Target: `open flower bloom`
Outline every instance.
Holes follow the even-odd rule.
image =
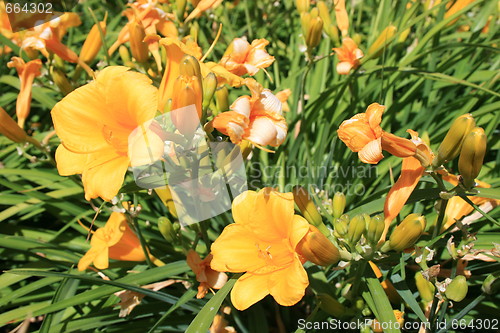
[[[12,57],[11,61],[6,65],[11,68],[15,67],[20,79],[20,91],[17,98],[16,107],[16,111],[19,127],[23,128],[25,121],[30,113],[32,94],[32,87],[34,78],[41,75],[40,70],[42,66],[42,63],[40,59],[33,60],[25,63],[23,59],[18,57]]]
[[[78,55],[61,42],[62,39],[68,28],[80,25],[81,23],[79,16],[74,13],[64,13],[63,15],[44,23],[36,26],[28,31],[24,34],[21,47],[29,52],[31,50],[39,50],[45,57],[49,57],[48,51],[52,52],[68,62],[78,63]]]
[[[224,286],[228,279],[227,274],[213,270],[210,266],[213,257],[210,253],[205,259],[201,260],[200,256],[193,250],[189,250],[187,257],[187,262],[189,266],[196,275],[196,280],[201,283],[198,287],[198,291],[197,298],[199,299],[204,298],[210,288],[215,289],[219,289]]]
[[[250,45],[245,39],[239,38],[235,38],[231,43],[219,63],[232,73],[241,76],[245,74],[254,75],[261,69],[270,66],[274,61],[274,57],[269,55],[264,48],[270,43],[265,39],[254,39]]]
[[[185,22],[187,22],[198,16],[203,12],[209,9],[214,8],[215,8],[221,4],[223,0],[202,0],[197,2],[196,6],[193,10],[185,20]]]
[[[106,269],[109,265],[109,259],[128,261],[142,261],[147,260],[138,238],[128,225],[127,220],[125,215],[117,212],[113,212],[104,227],[98,229],[94,232],[90,243],[91,247],[87,252],[80,260],[78,264],[78,270],[84,271],[92,262],[97,269]]]
[[[151,84],[151,80],[142,74],[128,71],[128,67],[111,66],[102,70],[94,81],[75,90],[57,103],[51,112],[55,129],[62,142],[56,152],[57,169],[61,175],[82,174],[86,200],[98,197],[109,201],[117,194],[122,184],[129,164],[136,165],[141,164],[133,158],[142,159],[145,151],[152,154],[152,161],[160,158],[163,151],[163,141],[157,132],[155,123],[150,121],[155,117],[157,106],[157,89]]]
[[[400,176],[388,193],[384,206],[384,215],[385,227],[382,238],[384,240],[391,222],[399,213],[405,204],[411,194],[416,187],[420,179],[423,175],[427,166],[431,165],[434,155],[428,146],[419,137],[417,132],[410,130],[408,130],[412,137],[411,141],[415,144],[414,156],[410,156],[403,158],[402,167]]]
[[[159,51],[159,44],[157,39],[150,38],[157,35],[158,33],[165,37],[177,37],[178,33],[177,29],[173,21],[174,15],[165,13],[163,10],[158,7],[158,1],[154,0],[141,0],[128,4],[129,8],[123,11],[123,15],[125,15],[129,21],[120,31],[117,39],[109,49],[109,55],[113,54],[121,44],[128,42],[130,39],[130,32],[129,25],[139,22],[140,26],[144,27],[144,31],[148,42],[148,47],[156,62],[159,69],[161,69],[161,57]]]
[[[305,290],[309,283],[306,271],[302,265],[302,261],[295,249],[300,240],[306,235],[309,229],[309,223],[302,217],[294,214],[294,201],[292,193],[279,193],[270,188],[264,188],[258,192],[252,191],[246,191],[234,199],[232,206],[232,212],[235,223],[225,227],[218,239],[212,244],[211,251],[213,255],[211,266],[215,271],[246,272],[235,284],[231,293],[231,299],[234,306],[240,310],[244,310],[262,299],[270,293],[279,304],[286,306],[290,306],[295,304],[304,296]]]
[[[416,145],[410,140],[399,137],[387,132],[383,131],[380,126],[381,120],[385,107],[377,103],[370,104],[365,113],[361,113],[357,114],[350,119],[343,121],[337,132],[340,139],[354,152],[358,152],[359,157],[362,162],[372,164],[376,164],[383,158],[382,149],[398,157],[407,157],[415,155]]]
[[[343,39],[342,47],[338,48],[333,48],[339,60],[336,69],[339,75],[345,75],[349,74],[350,70],[359,67],[360,63],[359,59],[364,56],[363,52],[359,49],[356,43],[355,43],[351,38],[347,37]]]
[[[446,230],[458,221],[473,212],[475,208],[458,196],[454,196],[448,201],[445,212],[445,216],[442,227],[442,231]],[[500,200],[474,196],[470,196],[469,199],[475,204],[480,207],[483,212],[488,212],[499,205],[500,205]],[[455,186],[459,185],[459,177],[455,175],[447,173],[446,171],[441,171],[443,180]],[[475,181],[478,188],[490,188],[491,185],[477,179]],[[465,218],[463,222],[465,223]]]
[[[259,147],[269,145],[276,147],[282,144],[286,137],[287,131],[287,125],[282,113],[282,103],[269,89],[263,89],[254,79],[247,79],[246,81],[252,93],[252,96],[243,96],[238,98],[230,107],[231,111],[221,113],[213,120],[213,126],[222,133],[229,136],[233,143],[238,144],[243,140],[247,140]]]

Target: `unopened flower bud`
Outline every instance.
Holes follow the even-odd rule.
[[[344,212],[344,211],[346,204],[346,199],[345,195],[341,192],[337,192],[334,194],[332,206],[333,212],[333,217],[336,219],[340,217]]]
[[[160,232],[166,241],[171,242],[171,243],[175,241],[176,236],[176,232],[174,230],[173,224],[168,218],[164,217],[160,217],[158,220],[158,227]]]
[[[297,9],[299,13],[308,12],[309,10],[310,4],[310,0],[296,0],[295,2]]]
[[[148,60],[149,51],[147,45],[144,41],[145,35],[146,37],[144,26],[139,22],[134,21],[129,23],[130,46],[132,54],[136,61],[142,64],[146,63]]]
[[[370,219],[366,226],[366,230],[367,229],[365,234],[366,238],[370,244],[377,244],[381,237],[385,227],[385,224],[383,215],[376,215]]]
[[[448,162],[452,160],[457,157],[460,152],[465,138],[472,130],[475,126],[475,122],[471,114],[465,114],[455,119],[445,137],[440,145],[438,149],[438,153],[436,157],[433,162],[433,166],[437,167],[444,163]]]
[[[323,22],[321,18],[318,16],[310,18],[309,25],[308,24],[306,35],[305,33],[305,38],[306,44],[309,50],[313,50],[320,43],[323,26]]]
[[[56,85],[65,96],[74,90],[74,88],[63,71],[55,67],[51,67],[51,76],[53,80]]]
[[[394,25],[390,25],[384,29],[380,34],[375,41],[370,47],[367,54],[367,57],[372,58],[376,58],[380,56],[383,52],[383,49],[387,47],[391,41],[391,39],[396,33],[397,29]]]
[[[462,301],[466,296],[468,291],[468,287],[467,282],[465,276],[461,275],[457,275],[452,281],[446,288],[445,294],[447,298],[453,301],[458,302]]]
[[[222,112],[229,110],[228,90],[225,86],[222,87],[216,90],[215,95],[216,104],[219,111]]]
[[[355,245],[360,239],[365,229],[367,222],[365,222],[371,218],[366,214],[360,214],[362,215],[358,215],[351,219],[348,226],[348,232],[346,238],[348,242],[352,245]]]
[[[491,295],[496,295],[500,289],[500,273],[495,273],[487,276],[488,277],[484,280],[481,290],[485,293]]]
[[[337,24],[338,28],[341,32],[343,37],[347,36],[348,35],[349,23],[349,19],[345,6],[345,0],[338,0],[334,2],[336,19]]]
[[[217,78],[215,74],[211,72],[203,79],[203,109],[205,109],[209,106],[214,95],[217,87]]]
[[[340,255],[337,247],[314,226],[310,224],[308,232],[297,245],[296,250],[303,258],[316,264],[322,266],[326,266],[337,263],[340,259]]]
[[[128,64],[132,62],[131,61],[129,50],[123,45],[121,45],[118,50],[121,59],[124,64]]]
[[[304,187],[300,186],[295,186],[293,189],[294,200],[299,209],[308,222],[317,227],[323,226],[322,230],[324,226],[321,215],[319,213],[316,206],[313,201],[308,192]]]
[[[319,307],[325,312],[330,315],[336,318],[340,318],[345,316],[348,311],[348,309],[337,300],[333,298],[333,297],[329,295],[324,293],[321,293],[317,295]]]
[[[176,14],[179,21],[183,21],[187,2],[186,0],[177,0],[175,1],[176,5]]]
[[[334,43],[336,45],[340,44],[339,32],[337,27],[335,25],[331,24],[328,26],[324,26],[325,32]]]
[[[2,134],[12,141],[18,143],[26,141],[28,137],[26,133],[10,116],[1,106],[0,108],[0,134]]]
[[[177,93],[173,96],[172,101],[171,118],[173,123],[182,135],[192,136],[200,124],[200,120],[202,115],[202,89],[200,80],[195,76],[190,76],[180,75],[174,83],[174,91]],[[188,107],[192,107],[195,109],[184,109]]]
[[[201,83],[202,82],[202,78],[200,66],[198,61],[195,57],[188,55],[187,55],[182,58],[180,63],[179,68],[180,75],[189,76],[193,76],[197,78],[200,82]]]
[[[465,137],[460,154],[458,168],[464,184],[466,188],[472,188],[475,184],[475,178],[478,176],[481,169],[486,151],[487,143],[486,136],[483,129],[479,127],[476,127]]]
[[[94,60],[98,53],[102,45],[101,34],[99,30],[99,26],[96,24],[94,24],[89,33],[83,45],[79,56],[80,60],[88,64]],[[105,34],[106,32],[106,23],[107,22],[103,21],[99,23],[102,33]]]
[[[346,234],[347,236],[349,222],[350,220],[349,215],[345,214],[341,216],[341,217],[334,220],[334,231],[337,237],[343,238]]]
[[[173,197],[170,190],[168,186],[163,186],[165,187],[159,187],[154,189],[156,193],[163,203],[168,209],[171,215],[177,218],[178,216],[173,199]]]
[[[331,22],[330,12],[327,5],[326,5],[325,1],[319,1],[317,2],[317,6],[319,13],[319,15],[321,18],[325,27],[327,27],[331,25],[332,21]]]
[[[400,252],[414,245],[425,229],[426,223],[425,217],[418,214],[410,214],[395,228],[391,235],[389,240],[390,248],[398,252]]]
[[[435,288],[433,284],[424,277],[420,271],[418,271],[415,275],[415,282],[419,293],[422,300],[426,302],[429,302],[433,300],[435,292]]]

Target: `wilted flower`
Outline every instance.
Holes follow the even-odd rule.
[[[227,274],[213,270],[210,266],[213,257],[210,253],[205,259],[201,260],[200,256],[193,250],[189,250],[187,257],[187,262],[192,270],[196,275],[196,280],[201,283],[198,287],[198,291],[197,298],[204,298],[210,288],[214,289],[218,289],[222,288],[227,281]]]
[[[258,192],[248,191],[243,193],[234,199],[232,206],[232,212],[235,223],[227,226],[217,240],[212,244],[211,251],[213,255],[211,267],[217,271],[246,272],[235,284],[231,293],[231,299],[234,306],[240,310],[246,309],[270,293],[279,304],[286,306],[294,305],[304,296],[305,290],[309,283],[307,275],[300,258],[295,249],[300,240],[306,235],[309,229],[309,225],[305,219],[300,216],[294,214],[294,202],[292,193],[279,193],[270,188],[265,188]]]

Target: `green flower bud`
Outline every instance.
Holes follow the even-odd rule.
[[[492,295],[493,295],[497,294],[500,289],[500,273],[495,273],[487,276],[487,277],[484,281],[482,287],[482,291],[487,294]]]
[[[158,227],[160,232],[166,241],[173,243],[175,241],[176,235],[173,224],[172,223],[168,218],[164,217],[160,217],[158,220]]]
[[[468,291],[468,287],[467,282],[465,276],[460,275],[455,277],[446,289],[445,294],[447,298],[453,301],[458,302],[462,301],[466,296]]]
[[[377,244],[380,239],[384,230],[385,226],[384,218],[383,215],[377,215],[372,218],[368,222],[366,227],[367,231],[365,234],[367,239],[370,244]]]
[[[344,194],[340,192],[336,192],[333,198],[332,206],[333,212],[333,216],[335,219],[340,217],[344,212],[344,211],[346,204],[346,199],[345,194]]]
[[[461,150],[464,140],[466,136],[475,126],[475,122],[471,114],[466,114],[455,119],[445,137],[440,145],[438,149],[438,153],[436,157],[433,162],[433,166],[436,167],[440,166],[442,164],[452,160],[457,157]]]
[[[338,237],[342,238],[346,235],[348,231],[348,227],[350,219],[348,215],[344,214],[339,218],[335,219],[334,224],[334,231]]]
[[[355,245],[360,239],[362,235],[365,230],[366,222],[366,220],[368,220],[371,218],[366,214],[362,214],[354,217],[349,223],[348,228],[348,232],[346,238],[348,242],[352,245]]]
[[[324,293],[322,293],[317,295],[320,307],[323,311],[336,318],[343,317],[347,314],[348,310],[347,308],[338,301],[329,295]]]
[[[460,154],[459,162],[458,166],[461,177],[462,175],[463,183],[466,188],[472,188],[475,184],[475,178],[478,176],[481,169],[486,151],[487,141],[486,136],[483,129],[479,127],[476,127],[465,137]]]
[[[430,281],[426,280],[420,271],[418,271],[415,275],[415,282],[419,293],[422,300],[428,302],[432,301],[434,297],[435,291],[435,287]]]

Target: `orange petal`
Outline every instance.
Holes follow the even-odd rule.
[[[280,305],[287,306],[292,306],[301,300],[305,294],[305,290],[309,284],[308,277],[306,272],[298,258],[296,258],[290,266],[284,269],[274,272],[269,279],[269,289],[270,293]]]
[[[235,284],[231,292],[231,301],[235,307],[237,309],[241,311],[246,309],[259,301],[269,294],[269,279],[270,275],[255,275],[250,273],[246,273],[241,277],[238,280]]]
[[[403,158],[407,157],[414,156],[416,151],[417,147],[412,141],[404,138],[399,137],[391,133],[384,132],[382,136],[382,149],[385,150],[395,156]]]
[[[397,181],[390,190],[385,201],[384,209],[385,223],[385,230],[382,239],[384,239],[391,222],[399,213],[405,204],[407,200],[415,188],[423,174],[425,169],[417,159],[413,157],[408,157],[403,159],[401,174]]]

